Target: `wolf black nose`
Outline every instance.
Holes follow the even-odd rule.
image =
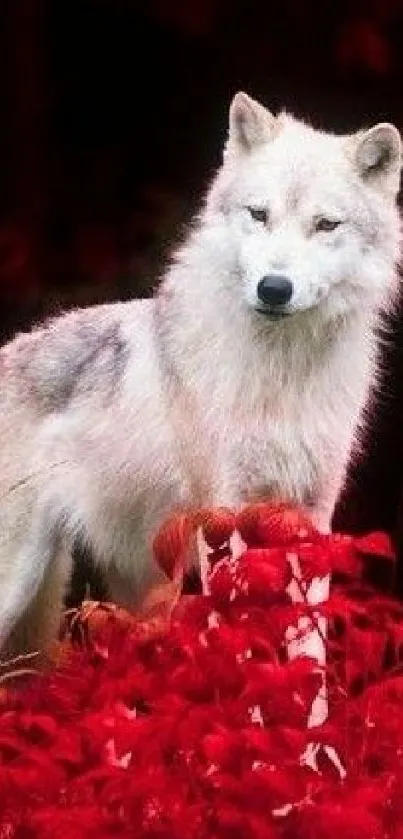
[[[293,286],[290,280],[286,276],[275,274],[270,274],[263,277],[259,282],[257,288],[257,294],[260,301],[271,306],[279,306],[287,304],[291,299],[293,292]]]

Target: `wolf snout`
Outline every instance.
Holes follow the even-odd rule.
[[[278,274],[268,274],[259,281],[257,288],[257,294],[259,301],[271,307],[284,306],[291,300],[293,293],[293,284],[286,276]]]

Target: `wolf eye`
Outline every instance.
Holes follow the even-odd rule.
[[[338,220],[329,219],[324,217],[320,217],[315,223],[315,232],[330,232],[336,229],[342,222]]]
[[[265,209],[248,206],[247,208],[253,220],[261,223],[266,224],[268,219],[268,213]]]

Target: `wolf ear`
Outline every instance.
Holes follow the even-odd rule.
[[[254,147],[270,140],[273,134],[276,118],[266,108],[243,92],[238,92],[233,98],[230,106],[229,117],[229,135],[226,151],[244,152],[248,152]]]
[[[356,148],[355,157],[361,177],[367,182],[383,191],[397,195],[400,185],[400,175],[402,163],[402,141],[398,130],[394,125],[387,123],[380,123],[360,135]]]

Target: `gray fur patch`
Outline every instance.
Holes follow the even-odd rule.
[[[44,411],[59,411],[65,409],[69,402],[76,396],[95,391],[109,395],[124,374],[130,352],[125,339],[122,334],[120,323],[116,321],[99,325],[96,321],[90,322],[79,318],[72,320],[67,316],[51,323],[47,327],[21,339],[19,351],[16,358],[19,370],[23,375],[30,394]]]
[[[296,179],[289,187],[286,196],[286,212],[291,215],[297,212],[300,204],[305,192],[304,187],[302,182]]]

